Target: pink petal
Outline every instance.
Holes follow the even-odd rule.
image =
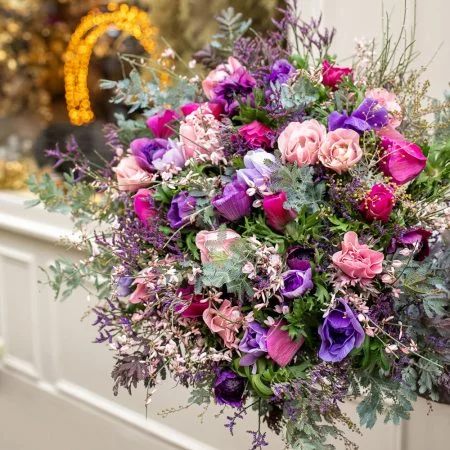
[[[302,336],[294,342],[289,336],[288,331],[282,330],[282,327],[287,324],[284,320],[280,320],[269,329],[267,336],[267,347],[269,356],[280,366],[283,367],[287,366],[304,343],[304,337]]]

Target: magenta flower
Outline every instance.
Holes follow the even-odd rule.
[[[268,329],[262,327],[257,321],[248,322],[248,326],[246,329],[243,337],[239,345],[239,350],[244,353],[239,362],[239,366],[249,366],[255,364],[258,358],[259,358],[267,353],[267,345],[266,341]]]
[[[294,299],[299,297],[306,293],[309,290],[313,288],[312,275],[312,270],[309,262],[304,262],[304,270],[289,270],[282,274],[283,280],[283,288],[280,289],[280,292],[285,298]]]
[[[319,329],[319,334],[322,340],[322,343],[319,352],[319,357],[325,361],[334,362],[340,362],[355,348],[359,348],[362,344],[365,338],[365,333],[354,313],[345,300],[340,297],[337,301],[337,306],[328,312],[322,325]]]
[[[388,222],[390,215],[395,203],[395,197],[393,188],[383,184],[376,184],[360,203],[359,210],[368,221],[379,220],[383,222]]]
[[[380,167],[385,175],[391,177],[396,184],[404,184],[416,178],[425,167],[427,159],[418,145],[406,141],[398,140],[394,140],[384,137],[381,140],[384,151],[380,163]]]
[[[250,147],[254,149],[261,148],[268,148],[271,144],[273,133],[271,129],[255,119],[254,121],[239,128],[239,134],[243,137]]]
[[[243,402],[243,397],[245,389],[246,381],[243,377],[241,377],[231,370],[221,368],[216,377],[214,384],[214,393],[217,405],[229,405],[238,408],[242,406]]]
[[[173,198],[167,215],[171,229],[177,229],[182,226],[187,224],[191,215],[195,212],[196,204],[196,199],[187,192],[180,192]]]
[[[215,196],[212,201],[214,208],[225,218],[230,221],[235,221],[251,214],[252,201],[251,197],[247,195],[247,185],[242,181],[236,179],[224,187],[222,194]]]
[[[155,206],[152,195],[152,191],[148,189],[139,189],[134,198],[134,209],[136,214],[139,218],[143,224],[148,225],[150,220],[156,217],[158,213]]]
[[[187,116],[195,111],[200,107],[203,105],[207,105],[207,106],[212,114],[215,118],[215,119],[219,120],[220,116],[223,112],[223,106],[220,104],[215,102],[199,103],[192,102],[187,104],[180,107],[181,110],[184,115]]]
[[[152,132],[155,138],[159,138],[166,139],[173,135],[174,131],[167,126],[172,122],[178,118],[178,113],[173,110],[167,109],[154,115],[147,119],[147,125]]]
[[[328,118],[328,127],[330,131],[333,131],[342,128],[347,129],[351,129],[361,134],[367,131],[378,130],[388,125],[389,117],[387,110],[379,105],[376,100],[369,98],[365,98],[355,111],[353,111],[349,116],[345,111],[342,113],[335,111],[330,114]]]
[[[179,288],[177,291],[177,296],[179,296],[181,300],[181,303],[177,304],[175,310],[179,312],[182,317],[189,318],[194,318],[201,317],[203,313],[209,306],[208,301],[204,299],[201,295],[194,294],[194,287],[190,285],[185,288]]]
[[[282,232],[287,224],[295,219],[296,215],[295,211],[291,209],[285,209],[284,204],[287,199],[286,192],[279,192],[279,193],[271,195],[264,197],[263,204],[263,209],[265,213],[266,217],[266,221],[269,226],[274,229],[278,231]]]
[[[130,147],[131,151],[135,157],[136,161],[140,168],[148,172],[154,172],[153,159],[159,158],[164,154],[168,147],[168,142],[166,139],[154,138],[156,139],[144,138],[146,137],[136,139],[131,142]]]
[[[329,87],[334,90],[337,89],[338,85],[342,82],[342,78],[352,74],[352,68],[334,66],[330,64],[329,60],[323,60],[322,65],[322,78],[323,76],[322,82],[325,86]]]
[[[283,320],[281,320],[271,326],[267,334],[267,347],[269,356],[280,366],[283,367],[287,366],[304,343],[304,337],[302,336],[295,341],[290,338],[288,331],[282,329],[287,323]]]
[[[267,77],[267,83],[274,83],[278,82],[282,84],[286,82],[289,78],[296,70],[287,60],[283,59],[279,59],[274,62],[271,68],[271,72]]]

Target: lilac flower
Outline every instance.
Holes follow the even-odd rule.
[[[214,394],[216,399],[216,403],[220,405],[225,404],[238,408],[242,406],[246,380],[230,370],[226,369],[221,369],[217,375],[214,384]]]
[[[275,61],[271,68],[271,71],[267,78],[267,82],[275,84],[277,81],[281,84],[286,82],[289,78],[295,71],[295,68],[285,59],[280,59]]]
[[[273,172],[277,169],[275,156],[261,149],[257,149],[249,152],[245,155],[244,160],[245,169],[238,169],[237,174],[238,178],[244,181],[248,186],[252,187],[256,186],[260,188],[267,184]]]
[[[303,269],[299,270],[290,270],[286,271],[283,275],[283,279],[284,287],[280,289],[281,294],[285,297],[291,299],[296,298],[301,296],[309,290],[313,288],[312,275],[312,270],[309,262],[305,261],[303,265]]]
[[[234,180],[233,182],[226,185],[223,190],[222,194],[215,196],[212,201],[215,208],[220,214],[228,220],[233,221],[239,220],[243,217],[250,215],[252,203],[252,198],[246,194],[247,186],[242,180]]]
[[[380,129],[387,125],[389,120],[388,111],[384,108],[379,106],[376,100],[366,97],[356,110],[349,115],[345,111],[342,113],[335,111],[330,114],[328,118],[328,125],[329,131],[333,131],[339,128],[345,128],[352,129],[361,134],[367,131]]]
[[[239,366],[249,366],[255,364],[258,358],[267,353],[267,329],[263,328],[257,321],[248,322],[248,326],[242,339],[239,345],[239,350],[245,353],[239,361]]]
[[[140,168],[148,172],[154,172],[155,169],[152,163],[154,158],[160,158],[166,151],[168,147],[168,142],[166,139],[162,139],[158,138],[155,139],[145,138],[146,137],[133,140],[130,145],[131,152],[133,153]]]
[[[216,95],[215,100],[224,106],[225,113],[231,116],[235,113],[239,106],[239,102],[245,103],[249,98],[252,99],[252,92],[253,88],[256,84],[256,80],[251,75],[245,68],[241,67],[236,70],[228,77],[222,81],[214,88],[214,92]]]
[[[319,329],[319,334],[322,340],[322,343],[319,352],[319,357],[325,361],[334,362],[340,362],[355,348],[359,348],[363,343],[365,336],[364,331],[354,313],[345,300],[339,297],[337,306],[329,311],[322,325]]]
[[[173,198],[168,212],[168,218],[170,225],[171,229],[177,229],[184,225],[188,222],[189,218],[195,211],[196,203],[196,199],[187,192],[180,192]]]

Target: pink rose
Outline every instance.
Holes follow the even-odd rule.
[[[359,205],[359,209],[364,217],[369,221],[376,220],[380,220],[383,222],[387,222],[395,203],[394,189],[384,184],[375,184],[365,198]]]
[[[183,146],[186,158],[191,158],[203,154],[209,155],[214,152],[219,152],[222,148],[220,144],[219,134],[221,129],[221,123],[214,116],[208,104],[205,103],[188,115],[181,123],[179,131],[180,135],[180,139]]]
[[[383,184],[376,184],[362,201],[359,206],[360,211],[368,221],[376,220],[380,220],[384,222],[388,222],[390,214],[395,203],[395,197],[393,188]]]
[[[224,64],[220,64],[217,68],[211,71],[202,83],[203,90],[206,96],[209,100],[213,100],[216,95],[214,91],[215,87],[222,81],[228,77],[238,69],[243,67],[238,60],[233,57],[229,57],[228,62]]]
[[[359,145],[359,135],[355,130],[339,128],[330,132],[329,132],[323,142],[319,151],[318,158],[324,166],[333,170],[339,174],[341,174],[356,164],[361,158],[363,153]]]
[[[114,169],[117,177],[119,190],[133,192],[147,186],[151,183],[152,179],[151,175],[147,172],[141,169],[134,156],[129,156],[122,159]]]
[[[255,119],[254,121],[250,123],[239,128],[239,134],[244,138],[251,148],[255,149],[260,148],[266,148],[270,145],[273,132],[270,128]]]
[[[389,125],[394,129],[400,126],[403,117],[402,110],[397,97],[394,93],[390,92],[383,88],[374,88],[369,90],[365,92],[365,97],[373,99],[377,101],[379,106],[383,107],[388,111],[389,117]]]
[[[327,86],[335,90],[342,81],[342,78],[352,74],[352,70],[351,68],[332,66],[329,61],[323,59],[322,66],[322,83]]]
[[[225,346],[229,348],[236,348],[240,340],[235,336],[242,324],[243,317],[239,307],[237,306],[233,306],[229,300],[224,300],[218,310],[211,307],[207,308],[203,313],[203,319],[210,330],[214,333],[218,333],[224,342]]]
[[[296,163],[300,167],[304,165],[316,164],[318,161],[318,153],[326,134],[326,127],[313,119],[302,122],[292,122],[283,130],[278,139],[278,146],[284,162]]]
[[[202,263],[214,261],[218,261],[225,258],[225,259],[232,255],[232,247],[236,240],[240,239],[240,235],[234,231],[229,229],[221,231],[206,231],[204,230],[197,233],[195,241],[197,247],[200,251],[201,259]]]
[[[351,231],[344,234],[344,240],[341,244],[342,250],[335,253],[332,257],[333,263],[345,274],[351,278],[361,281],[367,281],[373,278],[382,272],[382,264],[384,257],[383,253],[376,251],[370,249],[367,245],[359,244],[357,234]]]
[[[137,215],[143,224],[147,225],[149,222],[149,220],[155,218],[157,215],[157,210],[156,210],[152,196],[152,191],[148,189],[139,189],[134,198],[134,209]]]
[[[301,347],[306,339],[302,336],[295,341],[290,338],[288,331],[282,329],[283,326],[288,324],[283,319],[271,326],[267,334],[267,348],[269,356],[280,366],[283,367],[287,366]]]
[[[414,179],[425,168],[427,159],[418,145],[402,140],[394,140],[383,137],[381,142],[384,150],[380,163],[380,167],[385,175],[391,177],[396,184],[403,184]]]
[[[295,211],[291,209],[285,209],[283,206],[287,199],[286,192],[279,192],[279,193],[271,195],[264,197],[263,204],[262,206],[266,216],[266,221],[269,226],[274,229],[278,231],[282,232],[287,224],[295,219],[296,215]]]
[[[174,131],[167,126],[169,124],[178,118],[178,115],[176,111],[167,109],[154,115],[147,119],[147,125],[152,132],[155,138],[161,138],[166,139],[174,134]]]

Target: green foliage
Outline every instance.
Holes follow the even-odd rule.
[[[190,391],[190,396],[188,400],[188,404],[196,404],[202,406],[208,405],[211,401],[212,393],[211,387],[212,383],[211,379],[207,378],[200,383],[192,387]]]
[[[439,395],[436,389],[439,378],[442,374],[442,369],[432,360],[429,361],[422,358],[417,361],[415,366],[410,365],[402,371],[402,377],[404,381],[412,391],[416,391],[420,394],[429,396],[432,401],[439,401]]]
[[[366,374],[363,374],[359,381],[361,386],[364,390],[364,398],[356,408],[360,418],[360,424],[370,429],[374,426],[379,415],[384,416],[384,423],[391,422],[398,425],[401,419],[405,420],[409,419],[410,413],[413,409],[413,403],[416,399],[416,394],[406,383],[402,383]]]
[[[373,373],[381,375],[389,370],[391,364],[385,352],[385,343],[376,338],[372,338],[366,335],[363,345],[359,348],[352,351],[351,355],[355,365],[368,374],[373,374]]]
[[[310,242],[313,240],[320,240],[323,226],[322,217],[322,211],[317,211],[313,213],[308,213],[306,205],[304,206],[293,222],[289,223],[286,227],[286,233],[295,243]]]
[[[262,358],[258,359],[256,363],[256,373],[252,373],[252,366],[239,366],[239,358],[236,358],[233,362],[234,370],[240,375],[248,379],[251,386],[259,398],[267,399],[273,396],[273,392],[270,385],[275,376],[275,370],[273,362]]]
[[[284,191],[287,196],[287,200],[284,205],[284,209],[292,209],[299,213],[305,208],[310,213],[317,211],[325,193],[325,183],[313,183],[314,168],[310,166],[305,166],[299,167],[293,164],[291,165],[281,165],[272,176],[271,190],[275,192]]]
[[[60,187],[58,187],[54,179],[48,174],[44,174],[39,182],[34,174],[27,179],[27,184],[31,192],[37,195],[38,199],[29,200],[25,202],[26,207],[33,207],[41,203],[42,203],[49,212],[55,212],[63,214],[67,214],[71,211],[70,206],[66,204],[65,199],[64,190]]]
[[[123,56],[122,60],[131,64],[133,68],[127,78],[119,81],[101,80],[100,85],[101,89],[113,90],[113,94],[110,101],[115,104],[122,104],[128,106],[130,114],[141,110],[146,111],[147,116],[157,113],[162,107],[169,105],[173,109],[190,102],[194,100],[197,88],[184,77],[172,76],[169,90],[160,85],[159,73],[155,73],[152,80],[148,82],[143,81],[139,72],[135,66],[142,65],[138,62],[139,58],[135,59]]]
[[[250,27],[252,22],[251,20],[242,20],[243,14],[235,12],[234,8],[230,7],[229,8],[222,10],[216,18],[219,26],[219,32],[213,36],[210,45],[215,50],[222,56],[226,57],[232,54],[236,40],[246,33]]]
[[[112,269],[100,261],[94,262],[92,266],[80,263],[75,263],[65,258],[61,258],[54,261],[49,267],[47,271],[43,269],[47,276],[48,283],[54,292],[56,300],[65,300],[78,288],[83,288],[89,293],[91,293],[89,287],[92,285],[95,289],[95,296],[99,298],[103,298],[109,295],[111,288],[110,277],[103,275],[108,273]]]
[[[321,95],[319,86],[314,84],[308,76],[302,74],[294,83],[290,85],[283,84],[280,88],[281,94],[281,103],[283,108],[287,110],[301,110],[315,103],[319,99]]]
[[[317,328],[320,322],[320,318],[323,314],[320,310],[323,306],[313,294],[306,294],[299,298],[294,300],[292,306],[292,311],[284,316],[288,324],[282,328],[288,331],[290,337],[295,340],[301,336],[308,337],[314,336],[317,332]]]
[[[284,236],[273,231],[266,223],[263,215],[259,215],[252,218],[252,220],[245,216],[244,223],[244,227],[245,229],[242,234],[243,237],[250,237],[254,235],[261,241],[269,243],[273,245],[278,245],[280,254],[284,253],[287,247],[287,238]]]

